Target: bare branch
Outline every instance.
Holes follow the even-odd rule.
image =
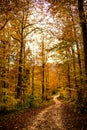
[[[21,42],[19,39],[11,35],[12,38],[19,42]]]
[[[24,26],[23,29],[24,29],[30,26],[35,25],[35,23],[33,24],[29,24]]]
[[[25,39],[27,35],[28,35],[37,29],[41,29],[39,28],[35,28],[30,31],[31,32],[26,33],[26,35],[24,37]]]
[[[4,28],[9,20],[8,18],[0,29],[1,30]]]

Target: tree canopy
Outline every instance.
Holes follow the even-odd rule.
[[[0,111],[12,110],[12,109],[20,107],[33,107],[34,105],[38,105],[45,100],[49,100],[54,93],[60,93],[60,97],[64,98],[69,101],[74,102],[76,109],[77,110],[87,112],[85,107],[87,102],[87,42],[87,10],[86,12],[87,4],[87,0],[65,0],[21,0],[1,0],[0,5],[0,97],[1,95],[0,102]]]

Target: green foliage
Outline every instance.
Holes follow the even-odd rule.
[[[0,97],[1,95],[0,102],[0,111],[5,112],[13,109],[16,104],[17,104],[18,100],[16,99],[15,98],[15,93],[10,91],[10,90],[6,88],[2,88],[1,90],[0,88]]]
[[[52,103],[51,100],[44,100],[43,103],[42,101],[40,105],[39,103],[40,106],[39,107],[47,106],[51,104]]]
[[[27,102],[29,103],[30,108],[33,107],[38,107],[41,102],[41,99],[38,97],[31,95],[29,95],[28,98]]]
[[[49,105],[51,102],[49,101],[44,100],[42,101],[41,97],[33,96],[35,95],[27,95],[24,97],[24,101],[23,104],[20,100],[19,102],[16,106],[16,108],[15,106],[16,110],[24,109],[35,108],[36,108]]]
[[[21,102],[18,103],[17,106],[18,109],[22,107],[23,108],[25,109],[30,108],[35,108],[39,107],[41,102],[41,98],[31,95],[25,95],[24,98],[24,102],[23,103]]]

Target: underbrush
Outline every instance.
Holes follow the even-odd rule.
[[[61,97],[56,98],[59,100],[67,104],[72,108],[75,113],[80,114],[87,114],[87,105],[85,101],[81,102],[78,102],[80,101],[73,99],[75,98],[71,98],[67,97],[67,98],[62,95],[59,96]]]
[[[9,108],[9,109],[5,107],[1,110],[0,111],[0,115],[5,115],[16,112],[17,111],[25,111],[33,108],[37,108],[44,107],[48,106],[52,104],[52,100],[43,100],[39,97],[31,95],[28,95],[24,97],[24,101],[18,100],[20,101],[16,104],[18,105],[13,106],[15,107]]]

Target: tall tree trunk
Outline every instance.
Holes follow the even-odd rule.
[[[67,59],[68,59],[67,64],[67,68],[68,74],[67,72],[68,80],[68,86],[69,92],[69,96],[71,99],[71,87],[70,74],[70,65],[68,55],[69,55],[66,51]],[[69,50],[68,51],[69,53]]]
[[[68,83],[69,95],[70,99],[71,97],[71,85],[70,76],[71,78],[70,73],[70,65],[69,58],[70,52],[68,48],[66,52],[67,62],[67,75]]]
[[[2,83],[1,81],[2,87],[4,91],[5,92],[1,92],[3,93],[2,96],[2,102],[3,102],[5,106],[6,101],[6,94],[5,90],[4,89],[7,87],[6,82],[6,45],[5,41],[2,41],[2,51],[3,49],[2,56],[2,62],[1,66],[2,70],[2,76],[1,74],[2,81],[1,79]],[[6,109],[6,107],[4,106],[3,105],[2,110],[5,111]]]
[[[83,40],[84,52],[85,68],[86,80],[86,84],[87,82],[87,30],[86,19],[84,11],[84,7],[83,6],[84,0],[78,0],[78,8],[79,12],[80,24],[82,31]]]
[[[21,95],[21,90],[22,84],[22,80],[23,76],[22,78],[22,72],[23,60],[22,56],[23,50],[23,42],[21,42],[21,46],[20,50],[19,61],[18,74],[18,83],[17,87],[18,85],[17,90],[17,97],[18,99]]]
[[[82,36],[83,36],[83,47],[84,47],[84,64],[85,64],[85,76],[86,76],[85,84],[86,83],[86,89],[85,90],[87,92],[87,21],[86,21],[87,20],[85,15],[85,11],[84,11],[84,0],[78,0],[78,11],[79,11],[80,25],[81,26],[81,30],[82,30]],[[87,103],[87,96],[83,96],[83,94],[81,93],[81,91],[79,92],[79,98],[78,101],[81,101],[82,102],[82,104],[84,104],[85,103],[86,104]],[[83,98],[85,98],[83,102]],[[85,105],[83,105],[85,109]],[[82,97],[84,97],[82,98]],[[85,88],[85,87],[84,87]],[[80,106],[81,107],[81,106]]]
[[[24,26],[24,22],[23,24],[24,20],[24,13],[23,15],[23,20],[21,24],[21,31],[20,35],[21,37],[20,44],[20,48],[19,61],[18,75],[18,83],[17,87],[18,85],[17,90],[17,98],[19,98],[21,96],[22,99],[22,89],[23,75],[23,63],[24,53],[23,55],[24,51],[24,45],[23,38]]]
[[[3,88],[6,88],[6,83],[5,79],[6,75],[6,65],[5,67],[6,62],[5,64],[6,58],[6,54],[5,50],[6,46],[6,44],[3,40],[3,56],[4,60],[3,65],[3,72],[2,70],[3,74],[2,72],[3,76],[3,80],[4,78],[3,83]],[[5,96],[5,91],[4,93],[4,98]],[[5,102],[5,97],[4,99],[4,104]]]
[[[32,95],[34,95],[34,65],[33,63],[32,70]]]
[[[44,90],[45,92],[44,87],[45,87],[44,84],[44,73],[45,65],[45,61],[43,60],[45,60],[44,47],[44,39],[42,42],[42,100],[44,100]]]
[[[17,91],[17,98],[19,98],[20,96],[22,103],[23,101],[23,89],[25,88],[21,88],[24,86],[22,86],[23,80],[23,76],[24,72],[23,74],[24,70],[24,63],[23,65],[24,61],[23,63],[25,54],[23,53],[25,53],[24,50],[25,52],[24,48],[25,50],[24,43],[24,37],[23,39],[24,31],[24,13],[23,11],[23,15],[21,23],[21,27],[20,38],[21,36],[20,41],[20,47],[19,60],[18,74],[18,78]]]
[[[82,84],[83,81],[82,74],[81,59],[79,47],[79,45],[76,34],[76,30],[74,20],[72,9],[71,4],[71,0],[70,2],[70,10],[69,11],[71,19],[73,25],[72,29],[73,31],[73,35],[74,39],[72,39],[76,42],[75,43],[77,50],[78,61],[79,69],[80,80],[80,84]]]
[[[70,49],[72,49],[72,53],[73,61],[73,68],[74,78],[75,88],[78,89],[78,86],[76,76],[76,70],[75,57],[75,52],[73,47]]]
[[[49,89],[49,68],[48,67],[50,66],[46,66],[46,99],[47,101],[50,95],[49,94],[50,87]]]
[[[71,91],[70,78],[70,65],[68,61],[68,67],[67,65],[68,69],[68,82],[69,94],[70,99],[71,97]]]

